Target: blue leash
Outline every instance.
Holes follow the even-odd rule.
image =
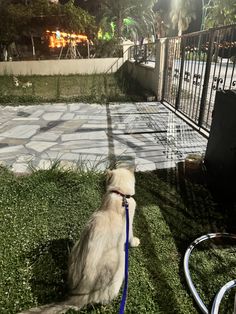
[[[121,303],[120,306],[119,314],[123,314],[124,312],[126,302],[128,285],[128,262],[129,244],[129,221],[128,202],[126,198],[127,197],[123,197],[123,201],[122,206],[126,207],[125,208],[126,218],[126,233],[125,252],[125,276],[124,285]]]

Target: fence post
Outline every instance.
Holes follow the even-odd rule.
[[[164,65],[163,74],[162,78],[163,78],[162,90],[162,94],[161,101],[163,101],[165,97],[166,83],[167,76],[168,70],[168,56],[169,44],[169,40],[167,37],[164,43]]]
[[[177,94],[176,98],[175,109],[178,110],[179,108],[180,101],[182,89],[183,75],[184,69],[185,53],[185,49],[186,39],[184,37],[180,37],[180,41],[181,57],[181,64],[180,69],[179,82]]]
[[[204,114],[206,103],[207,98],[207,94],[209,83],[210,74],[212,58],[213,54],[214,47],[215,29],[214,31],[213,29],[209,31],[209,46],[207,56],[205,72],[203,87],[201,100],[200,105],[199,115],[198,122],[199,127],[201,127],[203,123]]]
[[[146,65],[148,62],[147,60],[148,56],[148,51],[147,47],[148,49],[147,44],[144,44],[144,61]]]
[[[131,58],[131,47],[132,47],[131,45],[128,49],[128,60],[132,59]]]
[[[157,101],[161,101],[162,99],[162,92],[164,81],[164,73],[165,53],[165,48],[166,38],[161,38],[163,39],[158,39],[156,43],[155,44],[155,77],[157,78],[156,85],[156,91]]]

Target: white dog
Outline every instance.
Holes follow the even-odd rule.
[[[123,205],[123,197],[126,196],[128,201],[130,226],[129,241],[132,247],[138,246],[140,242],[138,238],[134,237],[132,225],[136,204],[132,196],[135,192],[135,179],[133,171],[123,168],[108,171],[107,185],[107,189],[100,208],[94,213],[82,233],[79,241],[75,243],[70,255],[69,262],[69,273],[68,280],[70,291],[70,298],[66,301],[57,305],[56,304],[37,308],[37,313],[46,314],[62,313],[70,307],[74,307],[79,309],[88,304],[98,303],[105,304],[109,302],[117,296],[121,287],[124,277],[124,270],[125,256],[124,247],[126,235],[126,224],[125,209]],[[23,313],[33,313],[34,308],[29,311]]]

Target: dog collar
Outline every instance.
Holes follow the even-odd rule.
[[[124,194],[116,190],[111,190],[110,193],[115,193],[123,197],[124,198],[130,198],[135,195],[130,195]]]
[[[115,193],[121,196],[122,198],[122,206],[124,207],[128,206],[128,201],[126,200],[130,198],[134,195],[130,195],[124,194],[116,190],[111,190],[110,193]]]

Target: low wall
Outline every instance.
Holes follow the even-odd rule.
[[[138,64],[132,61],[127,61],[126,65],[126,69],[131,78],[132,78],[138,81],[141,86],[148,90],[152,90],[154,94],[157,95],[157,82],[158,78],[156,74],[156,71],[153,63],[153,67],[142,64]]]
[[[82,74],[106,73],[110,68],[114,73],[123,63],[123,58],[100,58],[98,59],[90,59],[62,60],[50,60],[28,61],[20,61],[4,62],[0,62],[0,75],[57,75]],[[111,69],[112,65],[114,65],[112,69]],[[117,59],[119,61],[116,63]]]

